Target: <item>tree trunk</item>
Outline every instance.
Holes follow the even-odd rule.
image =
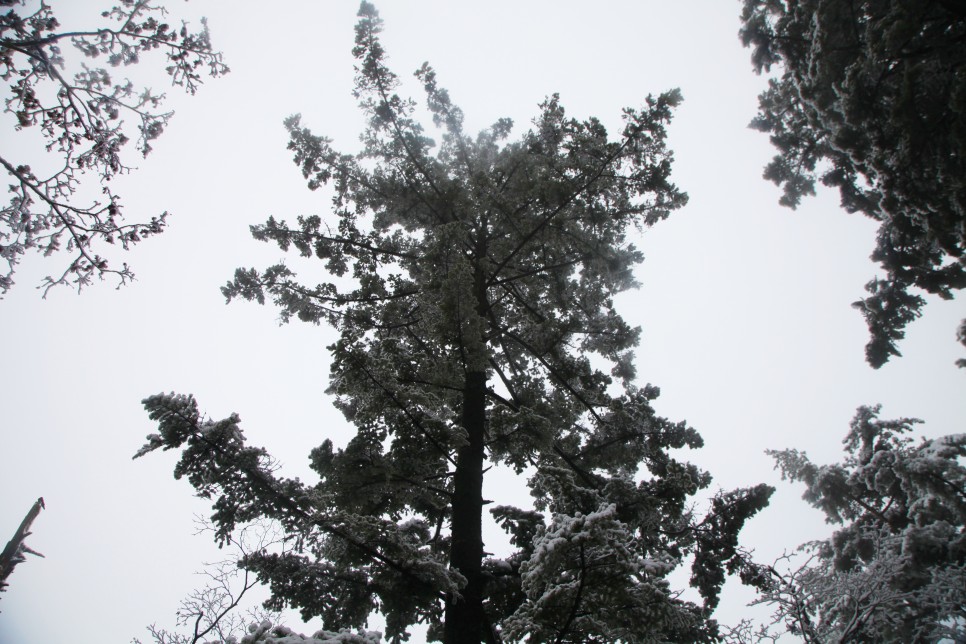
[[[467,582],[459,597],[448,597],[445,614],[444,644],[480,644],[484,633],[484,618],[482,600],[482,561],[483,553],[482,530],[482,494],[484,450],[486,373],[478,371],[469,371],[466,376],[462,414],[462,423],[468,434],[468,442],[458,452],[454,484],[450,564],[466,578]]]

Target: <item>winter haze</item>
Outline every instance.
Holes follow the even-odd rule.
[[[325,396],[331,329],[295,323],[279,327],[275,310],[237,302],[226,307],[219,290],[238,266],[266,266],[282,257],[277,248],[252,240],[247,228],[268,218],[328,213],[328,195],[309,191],[292,161],[282,120],[297,111],[315,132],[333,137],[337,149],[356,150],[363,121],[351,95],[353,30],[357,1],[264,3],[167,0],[172,16],[195,22],[207,15],[214,42],[233,71],[189,98],[171,90],[168,104],[178,115],[135,172],[114,182],[131,219],[145,219],[166,209],[173,214],[167,233],[140,244],[123,258],[133,266],[138,281],[117,291],[109,282],[97,283],[79,296],[63,287],[43,298],[33,287],[60,267],[59,258],[27,257],[15,278],[18,284],[0,303],[6,345],[2,389],[4,467],[0,472],[0,540],[6,542],[38,495],[47,501],[28,544],[47,558],[30,558],[16,569],[0,602],[0,642],[128,642],[152,623],[171,627],[180,599],[202,582],[193,572],[222,555],[207,536],[194,536],[194,517],[209,508],[171,475],[175,454],[130,460],[154,428],[140,405],[141,398],[164,391],[194,393],[215,419],[237,411],[250,444],[264,446],[284,464],[283,473],[311,480],[306,454],[326,438],[343,445],[353,431]],[[766,562],[828,531],[819,514],[799,499],[802,489],[781,481],[764,449],[798,448],[820,463],[838,460],[849,421],[859,405],[883,403],[882,417],[914,416],[925,420],[920,433],[929,437],[961,431],[966,404],[954,330],[966,312],[961,301],[930,300],[923,317],[909,326],[901,357],[874,371],[863,360],[866,324],[851,306],[877,269],[866,257],[874,246],[874,224],[840,210],[836,196],[825,190],[793,212],[778,206],[779,190],[760,176],[773,153],[766,136],[748,129],[764,81],[755,75],[737,37],[739,3],[714,0],[611,2],[594,7],[573,1],[459,3],[387,0],[376,3],[386,26],[382,39],[394,70],[409,82],[402,91],[419,99],[422,88],[407,74],[429,60],[473,132],[509,116],[524,131],[544,97],[557,91],[570,116],[595,116],[616,132],[623,106],[639,106],[646,96],[679,86],[685,98],[670,127],[669,146],[675,153],[673,180],[691,197],[688,206],[644,234],[639,244],[647,258],[636,274],[642,286],[621,299],[620,311],[629,323],[644,328],[637,359],[638,381],[661,387],[656,411],[673,420],[685,420],[703,434],[705,447],[684,457],[709,470],[722,489],[768,483],[778,488],[769,507],[748,525],[742,542]],[[98,24],[106,2],[52,2],[65,29]],[[725,624],[745,617],[751,593],[730,581],[716,616]],[[162,88],[167,79],[147,58],[130,74]],[[27,147],[31,136],[13,133],[14,118],[3,115],[4,148]],[[519,490],[488,483],[487,498],[512,500]],[[502,536],[493,533],[486,550],[499,549]]]

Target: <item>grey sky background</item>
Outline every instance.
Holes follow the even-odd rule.
[[[0,302],[0,331],[5,339],[0,387],[0,541],[6,541],[38,495],[48,502],[28,543],[47,558],[30,558],[15,571],[0,602],[0,642],[128,642],[152,622],[171,627],[179,600],[203,581],[192,573],[221,555],[207,537],[194,536],[193,515],[209,512],[186,483],[172,480],[174,453],[130,460],[154,428],[139,405],[142,397],[163,391],[191,392],[215,419],[238,411],[250,443],[264,446],[284,464],[283,474],[311,479],[307,452],[328,437],[343,445],[353,432],[325,395],[332,330],[299,323],[279,328],[275,309],[242,303],[226,306],[218,290],[239,266],[263,267],[283,256],[279,249],[251,240],[247,227],[268,218],[328,213],[328,196],[308,191],[288,152],[282,119],[298,111],[315,133],[331,136],[340,150],[355,151],[363,122],[351,94],[353,29],[358,2],[166,0],[172,15],[195,23],[204,14],[232,72],[189,98],[171,91],[168,105],[178,113],[152,153],[135,172],[114,182],[130,220],[145,220],[166,209],[173,213],[169,230],[116,260],[132,263],[138,281],[116,292],[108,281],[76,293],[54,289],[44,301],[34,285],[66,264],[66,258],[27,258],[16,276],[17,287]],[[378,3],[392,68],[407,82],[401,93],[422,98],[411,73],[428,59],[475,131],[509,115],[524,132],[540,101],[555,91],[572,117],[597,116],[616,133],[622,106],[640,106],[647,95],[680,86],[685,99],[670,128],[669,147],[675,152],[674,181],[690,195],[690,204],[639,239],[647,259],[636,273],[643,287],[622,297],[619,310],[630,323],[644,327],[637,358],[638,382],[661,386],[658,412],[698,428],[707,444],[686,457],[709,470],[724,490],[766,482],[778,488],[771,505],[744,531],[744,542],[767,561],[830,530],[800,498],[801,488],[780,481],[763,449],[799,448],[819,463],[839,460],[848,423],[858,405],[883,402],[883,417],[912,416],[923,418],[922,436],[961,432],[966,404],[954,330],[966,311],[962,301],[932,301],[900,346],[904,355],[877,371],[864,364],[865,323],[850,306],[877,269],[866,259],[874,244],[874,224],[840,210],[836,196],[825,191],[794,212],[777,206],[779,191],[760,176],[772,153],[766,136],[748,129],[764,80],[755,76],[737,37],[740,2],[715,0],[575,2],[549,0],[466,2],[384,0]],[[65,28],[97,25],[105,3],[93,0],[52,1]],[[745,614],[750,594],[730,582],[717,616],[732,624]],[[4,153],[28,149],[31,136],[14,134],[9,114],[0,123]],[[129,74],[161,88],[166,84],[158,61],[146,60]],[[520,491],[499,477],[487,496],[522,503]],[[322,280],[321,266],[287,257],[307,281]],[[494,534],[486,549],[500,551]]]

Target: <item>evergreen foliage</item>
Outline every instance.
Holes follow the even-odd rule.
[[[949,435],[915,444],[908,436],[918,419],[879,420],[879,406],[859,408],[844,443],[848,455],[843,463],[818,467],[797,450],[771,452],[784,477],[806,484],[805,500],[825,513],[829,522],[843,525],[828,539],[803,546],[812,555],[805,565],[786,575],[773,569],[761,570],[770,581],[761,601],[776,606],[776,616],[794,634],[809,642],[935,642],[946,638],[956,642],[966,639],[966,612],[963,601],[966,584],[966,469],[960,460],[966,455],[966,434]]]
[[[622,130],[613,141],[599,120],[568,118],[556,95],[544,101],[530,131],[508,142],[513,124],[504,118],[474,137],[463,132],[463,117],[427,64],[416,72],[441,139],[438,148],[414,117],[415,103],[396,94],[400,80],[387,68],[376,9],[363,1],[356,30],[356,97],[369,120],[358,155],[342,154],[292,116],[289,146],[310,187],[332,186],[334,221],[307,215],[293,226],[273,218],[252,230],[255,237],[322,261],[332,281],[305,285],[287,265],[238,270],[224,290],[226,297],[275,303],[283,321],[327,322],[341,333],[332,350],[330,394],[358,434],[342,448],[325,439],[310,455],[317,484],[279,477],[267,451],[246,445],[236,414],[218,422],[203,417],[193,397],[173,394],[149,397],[143,404],[159,428],[137,456],[160,448],[182,450],[175,473],[213,503],[212,522],[222,543],[244,522],[264,517],[281,523],[291,545],[282,552],[253,552],[239,563],[272,588],[270,607],[295,606],[306,617],[321,616],[327,629],[361,628],[374,610],[385,615],[389,640],[401,641],[412,623],[428,623],[431,638],[449,642],[512,641],[603,642],[712,641],[718,633],[711,617],[726,572],[748,568],[736,539],[744,522],[766,505],[771,490],[764,486],[717,495],[706,517],[693,515],[692,496],[710,484],[710,475],[674,457],[673,450],[702,446],[696,430],[658,416],[652,407],[658,388],[634,386],[631,353],[640,335],[615,312],[613,296],[635,285],[633,267],[643,259],[629,235],[661,221],[687,199],[670,181],[671,155],[665,148],[665,126],[681,97],[676,90],[648,99],[641,109],[624,109]],[[505,464],[527,479],[536,509],[500,505],[489,512],[511,535],[514,552],[500,557],[484,552],[482,482],[489,466]],[[684,600],[666,578],[689,554],[695,557],[692,582],[704,598],[701,606]]]
[[[899,353],[898,344],[908,323],[920,316],[924,300],[916,288],[948,299],[966,284],[966,32],[966,8],[954,0],[864,0],[852,2],[745,0],[741,38],[752,50],[752,61],[758,73],[777,67],[780,73],[760,97],[760,111],[751,126],[769,134],[778,152],[763,174],[785,190],[780,203],[795,208],[803,197],[814,193],[816,181],[839,189],[842,207],[880,222],[876,247],[871,257],[887,274],[866,284],[869,295],[854,305],[864,314],[872,336],[865,350],[868,362],[877,368]]]

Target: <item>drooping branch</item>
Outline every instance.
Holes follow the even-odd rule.
[[[279,481],[259,462],[265,458],[264,450],[244,447],[236,415],[217,423],[208,422],[201,424],[193,398],[188,397],[159,395],[145,399],[144,404],[153,419],[159,422],[162,433],[149,436],[148,441],[136,454],[135,459],[159,448],[170,449],[188,444],[175,471],[177,478],[185,474],[201,495],[209,497],[216,487],[221,490],[221,498],[214,504],[217,510],[213,519],[218,527],[216,537],[225,541],[233,528],[239,506],[253,511],[252,503],[262,501],[258,515],[274,519],[295,529],[313,528],[337,538],[373,562],[382,564],[402,575],[420,588],[433,585],[417,568],[418,560],[407,563],[393,558],[369,543],[346,527],[313,510],[311,502],[297,481]],[[232,498],[238,494],[245,498]]]

